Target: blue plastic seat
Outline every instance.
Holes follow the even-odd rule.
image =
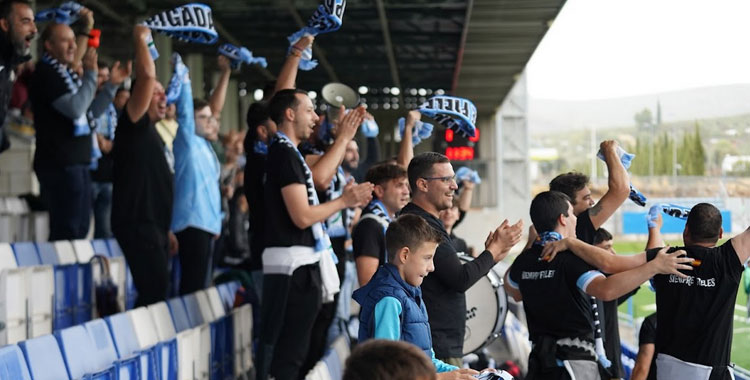
[[[56,331],[55,334],[67,367],[69,377],[73,379],[89,378],[93,380],[116,380],[116,374],[111,360],[109,361],[95,349],[94,343],[87,331],[82,325],[79,325]]]
[[[33,242],[20,242],[18,243],[13,243],[12,245],[18,266],[22,267],[29,266],[42,265],[36,246]]]
[[[110,253],[110,250],[106,240],[102,239],[96,239],[91,242],[93,250],[94,250],[94,254],[107,256],[108,257],[112,257]]]
[[[39,337],[20,342],[19,345],[24,355],[31,376],[33,380],[69,380],[67,369],[59,348],[54,336],[49,335]]]
[[[0,348],[0,379],[31,380],[31,377],[25,360],[22,352],[18,346],[14,345],[11,345]]]
[[[120,359],[117,354],[117,350],[111,335],[109,328],[104,320],[100,319],[96,319],[86,323],[84,326],[93,343],[93,347],[95,351],[95,357],[92,359],[98,363],[114,363],[116,373],[118,380],[139,380],[139,356],[130,356]]]
[[[229,313],[233,307],[234,303],[234,293],[231,292],[230,287],[228,283],[222,283],[217,286],[220,296],[226,312]]]
[[[182,298],[177,297],[168,300],[167,302],[173,321],[176,332],[181,332],[192,328],[185,306],[183,302]]]
[[[191,293],[182,297],[190,324],[190,327],[196,327],[208,322],[204,320],[204,319],[200,309],[199,302],[195,293]]]
[[[72,326],[74,325],[74,315],[75,303],[78,290],[78,268],[76,264],[63,265],[59,265],[59,259],[53,244],[47,242],[37,243],[37,249],[42,265],[52,265],[54,268],[54,282],[55,280],[54,293],[53,329],[56,330]]]
[[[109,249],[110,255],[112,257],[119,257],[123,256],[123,253],[120,246],[115,238],[111,238],[106,240],[106,243]]]
[[[159,379],[159,373],[156,347],[145,350],[140,349],[131,319],[126,313],[120,313],[107,317],[105,320],[110,329],[119,358],[125,358],[135,355],[139,357],[139,370],[141,374],[140,379]]]
[[[337,351],[331,348],[324,356],[321,360],[327,365],[332,380],[341,380],[343,375],[341,359],[340,361]]]
[[[76,278],[76,289],[74,303],[75,304],[73,314],[73,324],[76,325],[82,324],[91,320],[93,315],[93,311],[92,290],[93,286],[92,279],[92,267],[90,263],[77,263]]]

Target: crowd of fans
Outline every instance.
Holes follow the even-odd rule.
[[[29,0],[6,0],[0,4],[0,119],[5,119],[9,105],[34,123],[36,146],[33,166],[49,216],[50,240],[86,239],[94,219],[94,238],[116,238],[127,260],[138,295],[136,307],[166,300],[170,291],[171,257],[177,255],[180,265],[179,294],[188,294],[230,277],[241,280],[254,310],[256,378],[297,379],[309,372],[335,338],[344,334],[353,341],[375,340],[358,348],[348,361],[344,378],[473,379],[479,372],[464,367],[462,359],[466,316],[466,291],[491,270],[521,239],[523,224],[505,221],[490,231],[481,251],[454,234],[469,209],[478,174],[464,168],[455,170],[446,156],[432,152],[415,155],[413,135],[423,116],[418,110],[407,111],[397,157],[382,158],[376,133],[358,137],[360,127],[378,125],[363,106],[318,114],[307,92],[296,88],[297,69],[315,39],[306,35],[293,43],[275,81],[267,85],[263,100],[249,106],[245,125],[219,127],[233,65],[225,55],[217,55],[218,79],[208,100],[193,96],[189,69],[175,53],[170,60],[174,70],[167,88],[157,80],[150,28],[142,24],[132,27],[133,62],[102,62],[89,42],[95,23],[94,11],[81,6],[74,24],[47,22],[39,36],[40,55],[32,62],[31,43],[38,32]],[[666,252],[658,238],[649,241],[648,251],[628,259],[612,255],[611,236],[601,228],[633,191],[615,141],[603,141],[600,151],[609,171],[609,189],[599,202],[592,201],[587,178],[578,173],[561,174],[532,203],[530,241],[506,275],[505,289],[517,300],[523,299],[533,344],[528,378],[619,378],[623,377],[616,323],[616,301],[653,276],[659,290],[676,297],[658,299],[660,328],[690,309],[669,303],[688,294],[672,286],[703,262],[713,264],[701,273],[732,281],[704,286],[719,289],[721,300],[734,299],[743,261],[747,262],[749,231],[716,248],[722,218],[712,205],[695,206],[684,235],[687,248]],[[715,366],[712,378],[724,378],[729,346],[717,340],[727,332],[728,303],[707,314],[720,322],[704,340],[720,349],[710,355],[687,348],[692,343],[662,327],[654,332],[660,366],[685,375],[684,362]],[[5,130],[0,128],[0,153],[9,146]],[[352,299],[363,307],[358,317],[352,317]],[[358,141],[366,143],[366,157],[360,158]],[[556,253],[570,251],[553,262]],[[410,345],[378,340],[407,341]]]

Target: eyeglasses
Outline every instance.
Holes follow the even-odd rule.
[[[456,175],[452,175],[454,176],[434,177],[421,177],[424,179],[429,181],[430,180],[439,180],[443,182],[445,184],[449,184],[456,181]]]

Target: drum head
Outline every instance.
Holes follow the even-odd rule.
[[[502,277],[493,269],[487,275],[479,280],[470,288],[466,292],[466,327],[463,350],[464,355],[480,350],[493,341],[500,334],[507,312],[507,296],[502,285]],[[471,261],[471,257],[461,256],[462,261]]]

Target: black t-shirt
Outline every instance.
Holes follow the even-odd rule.
[[[604,320],[603,336],[605,352],[607,357],[612,363],[605,373],[611,378],[620,378],[624,377],[624,372],[621,360],[621,343],[620,339],[618,314],[617,307],[637,292],[639,288],[637,288],[632,291],[622,296],[618,300],[606,301],[597,300],[602,306],[603,313],[601,315]]]
[[[644,319],[639,332],[638,338],[639,342],[639,346],[646,344],[656,344],[657,324],[657,316],[655,312]],[[648,376],[646,380],[656,380],[656,372],[655,363],[656,353],[652,358],[652,359]]]
[[[684,271],[689,277],[684,279],[674,275],[656,275],[653,282],[656,294],[658,325],[656,347],[657,353],[664,353],[685,361],[716,367],[724,367],[729,365],[732,339],[732,331],[735,301],[743,268],[730,240],[720,246],[711,248],[696,246],[670,248],[670,252],[679,249],[684,249],[688,256],[701,262],[690,271]],[[653,249],[647,252],[647,259],[652,261],[659,249]]]
[[[468,251],[468,246],[465,240],[456,236],[455,236],[452,231],[450,235],[451,241],[451,243],[456,251],[456,252],[466,254],[464,255],[469,255],[470,253]]]
[[[590,298],[578,287],[577,282],[585,282],[586,278],[593,275],[594,268],[570,252],[564,252],[557,255],[555,259],[550,262],[538,260],[543,247],[535,245],[520,254],[515,260],[510,269],[509,278],[521,290],[531,340],[535,341],[543,337],[566,338],[581,338],[593,342],[592,316]]]
[[[355,259],[361,256],[373,257],[379,259],[379,265],[383,265],[386,261],[385,255],[386,253],[384,226],[376,220],[371,218],[360,218],[360,220],[354,228],[352,234],[353,255]],[[362,216],[368,215],[365,212]]]
[[[266,247],[315,246],[314,240],[311,228],[299,229],[292,221],[281,194],[281,188],[291,184],[306,184],[304,167],[295,149],[283,143],[275,141],[269,148],[266,164],[266,181],[264,185],[265,211],[265,223],[267,223],[266,235]]]
[[[92,135],[74,136],[74,126],[73,121],[55,109],[51,104],[61,96],[69,92],[65,81],[53,66],[43,61],[39,61],[36,65],[30,86],[30,98],[34,115],[34,125],[36,133],[36,148],[34,160],[34,170],[39,171],[54,169],[72,165],[84,165],[91,163]]]
[[[262,254],[265,247],[265,212],[264,189],[263,178],[265,173],[266,159],[266,155],[253,152],[252,145],[246,154],[247,160],[244,170],[244,191],[248,202],[250,213],[250,224],[249,233],[251,234],[250,241],[250,250],[251,254],[249,264],[249,270],[262,270]]]
[[[576,233],[577,239],[578,239],[588,244],[593,244],[595,234],[597,230],[593,225],[590,216],[589,209],[577,216]]]
[[[146,114],[134,124],[126,112],[121,113],[115,135],[115,143],[113,147],[113,193],[111,218],[113,230],[121,228],[131,228],[133,223],[143,223],[154,224],[166,233],[170,229],[173,199],[173,172],[167,160],[166,148],[154,125]]]

